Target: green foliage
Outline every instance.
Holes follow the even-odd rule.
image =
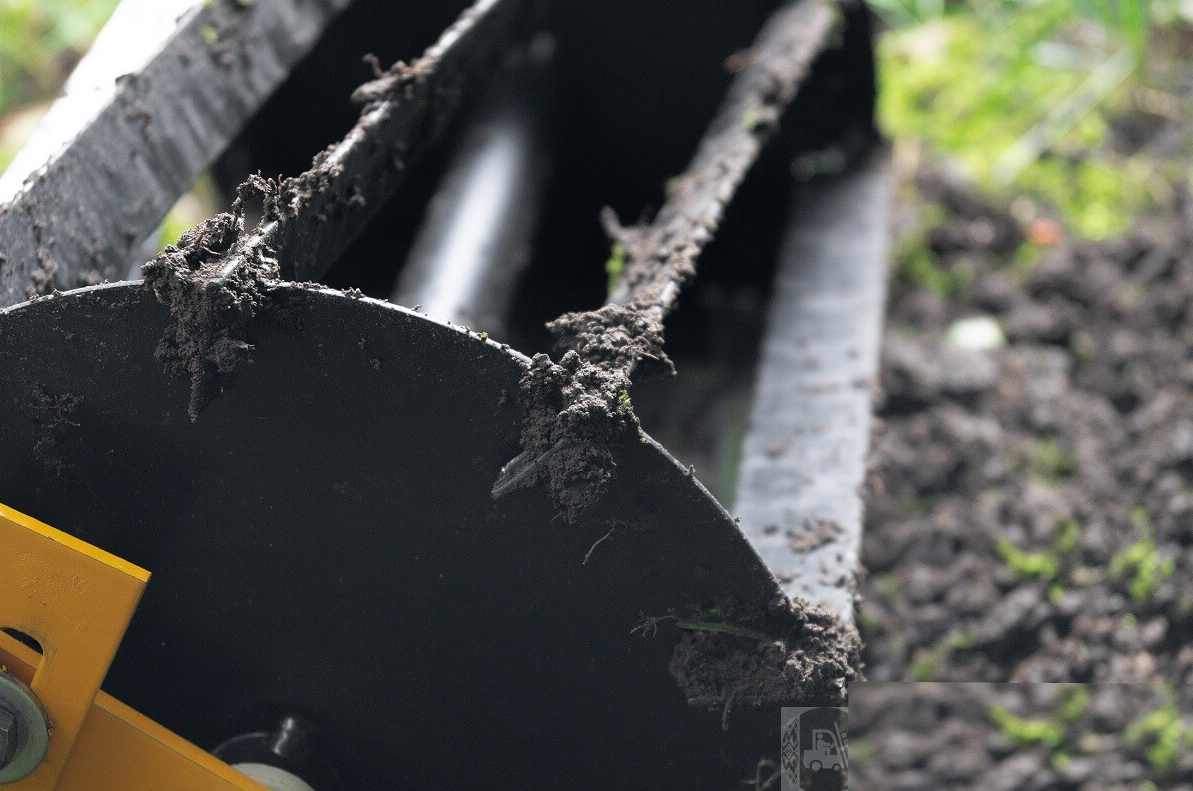
[[[1007,539],[999,539],[996,545],[997,551],[1010,568],[1017,579],[1028,579],[1037,577],[1049,581],[1054,580],[1059,572],[1059,560],[1052,552],[1044,552],[1032,553],[1021,550],[1016,547]]]
[[[954,652],[972,648],[976,643],[976,636],[972,630],[961,630],[948,633],[929,648],[918,651],[910,669],[913,678],[917,681],[931,681],[935,679],[938,666],[946,663]]]
[[[1127,586],[1130,594],[1137,604],[1145,604],[1151,600],[1160,583],[1175,572],[1175,562],[1173,558],[1160,558],[1154,540],[1154,532],[1151,521],[1145,509],[1140,506],[1131,511],[1131,520],[1135,527],[1143,532],[1143,536],[1114,556],[1109,563],[1109,574],[1118,580],[1129,575]]]
[[[1147,760],[1154,769],[1162,773],[1170,773],[1180,758],[1193,747],[1193,727],[1183,722],[1171,687],[1164,685],[1159,688],[1166,700],[1161,706],[1128,725],[1123,739],[1129,746],[1145,745]]]
[[[117,5],[119,0],[0,0],[0,122],[11,120],[14,110],[51,99],[59,92],[71,66],[89,46],[95,35]],[[0,129],[0,171],[4,168],[23,142],[23,136]]]
[[[925,23],[943,16],[945,9],[945,3],[941,0],[869,0],[869,5],[890,24],[897,27]]]
[[[936,672],[936,661],[934,657],[927,655],[916,656],[910,667],[911,677],[918,682],[929,682],[935,680]]]
[[[1028,746],[1045,745],[1052,748],[1060,747],[1065,735],[1064,725],[1058,718],[1052,717],[1041,720],[1032,720],[1018,717],[1002,706],[994,706],[988,711],[988,715],[994,724],[998,727],[1011,743],[1017,746]]]
[[[913,227],[897,242],[893,254],[894,279],[897,283],[908,288],[922,289],[944,296],[955,295],[964,291],[972,283],[975,274],[972,268],[957,267],[952,270],[946,268],[927,242],[926,231],[945,222],[948,215],[944,208],[937,204],[917,206],[917,216]]]
[[[988,715],[1013,745],[1027,747],[1041,745],[1054,749],[1052,760],[1054,768],[1063,769],[1070,759],[1069,751],[1060,749],[1072,736],[1076,724],[1084,714],[1090,699],[1090,692],[1080,685],[1068,685],[1061,691],[1056,710],[1047,718],[1035,720],[1018,717],[1003,707],[995,706],[988,711]]]
[[[1147,39],[1148,3],[1144,0],[1088,0],[1084,5],[1055,0],[1028,3],[1011,0],[975,0],[947,5],[930,0],[871,0],[871,5],[893,25],[879,45],[881,91],[878,110],[884,127],[899,138],[920,140],[930,152],[952,158],[981,186],[992,191],[1006,187],[1053,206],[1064,222],[1080,235],[1099,239],[1126,230],[1131,216],[1156,204],[1151,182],[1157,175],[1139,163],[1121,162],[1100,151],[1108,140],[1109,119],[1126,108],[1131,89],[1119,84],[1141,59]],[[1077,45],[1073,32],[1083,18],[1093,20],[1112,35],[1108,46]],[[1122,71],[1094,79],[1100,65],[1110,62],[1125,47],[1134,53]],[[1022,159],[1009,171],[996,167],[1013,148]],[[938,276],[931,283],[940,292],[947,286]]]
[[[1078,537],[1079,539],[1081,529],[1079,523],[1071,517],[1060,520],[1057,525],[1058,534],[1054,542],[1054,548],[1057,553],[1063,555],[1071,553],[1075,548]]]
[[[1061,701],[1058,707],[1058,716],[1063,722],[1072,723],[1080,719],[1087,707],[1090,699],[1090,693],[1085,687],[1076,685],[1066,688],[1062,694]]]
[[[902,239],[894,252],[894,269],[896,282],[905,287],[922,289],[944,296],[956,294],[961,290],[959,284],[949,272],[944,269],[935,253],[930,249],[922,236],[918,234],[911,234]]]
[[[86,50],[97,31],[118,4],[118,0],[0,0],[0,113],[14,105],[46,99],[56,93],[65,77],[64,58],[72,53],[76,57]]]
[[[614,293],[620,285],[626,265],[626,251],[623,245],[619,243],[614,243],[611,248],[610,255],[606,262],[605,267],[608,280],[607,290],[610,295]]]
[[[1030,461],[1031,471],[1040,479],[1047,482],[1053,483],[1073,475],[1077,470],[1077,460],[1075,455],[1070,451],[1059,446],[1055,438],[1047,438],[1037,443]]]
[[[1040,552],[1029,552],[1019,549],[1006,539],[999,539],[996,545],[996,549],[1017,579],[1039,578],[1049,582],[1058,578],[1064,559],[1075,550],[1077,540],[1080,534],[1080,525],[1070,517],[1058,521],[1055,527],[1057,534],[1050,549]],[[1055,601],[1064,591],[1055,584],[1050,592],[1050,597]]]

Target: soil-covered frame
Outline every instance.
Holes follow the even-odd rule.
[[[383,151],[383,189],[357,175],[378,165],[376,148],[364,147],[363,162],[344,166],[356,152],[354,144],[371,133],[368,123],[385,124],[387,108],[417,106],[421,91],[447,102],[454,92],[436,81],[442,54],[464,57],[451,50],[382,75],[358,94],[365,107],[361,122],[341,147],[328,150],[305,175],[281,182],[252,179],[241,189],[238,211],[209,220],[146,268],[146,286],[171,308],[173,319],[157,355],[168,371],[190,380],[190,418],[196,421],[243,372],[253,353],[252,323],[265,318],[285,326],[295,317],[279,294],[288,290],[281,277],[317,276],[353,234],[325,233],[332,224],[359,228],[404,167]],[[616,230],[634,259],[628,282],[641,284],[641,275],[660,262],[663,281],[646,287],[647,300],[628,321],[658,324],[677,293],[679,282],[691,276],[692,260],[708,240],[724,209],[836,21],[827,4],[804,2],[783,10],[801,24],[796,28],[776,23],[743,76],[740,88],[709,135],[722,142],[698,164],[694,178],[677,192],[679,206],[657,223],[664,231],[653,243],[677,246],[662,259],[645,247],[653,232]],[[857,639],[828,615],[797,602],[752,601],[741,607],[727,602],[721,609],[734,629],[686,629],[670,668],[688,696],[715,705],[726,717],[733,703],[790,698],[819,702],[839,701],[857,663]],[[499,13],[465,15],[455,31],[455,43],[481,30],[493,37],[489,47],[468,51],[467,57],[500,49],[501,31],[518,5],[508,2]],[[73,421],[80,396],[63,389],[60,396],[32,385],[25,394],[50,411],[43,435],[50,438]],[[400,114],[400,123],[414,126],[412,137],[432,136],[442,120],[432,112],[421,117]],[[240,209],[249,201],[262,204],[266,219],[252,231],[245,229]],[[45,464],[54,448],[47,446],[43,466],[63,474],[66,464]],[[693,623],[697,614],[676,610],[675,617]],[[712,181],[701,180],[701,167],[718,174]],[[611,394],[619,407],[626,389]],[[773,638],[761,643],[747,631]],[[474,62],[460,71],[472,72],[481,68]]]

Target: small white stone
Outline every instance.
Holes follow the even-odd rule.
[[[976,316],[955,321],[946,329],[945,338],[948,343],[956,347],[968,350],[987,351],[1005,347],[1007,342],[1004,332],[997,320],[988,316]]]

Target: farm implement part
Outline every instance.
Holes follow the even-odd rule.
[[[140,268],[144,279],[51,291],[120,272],[167,207],[269,91],[241,103],[219,139],[155,180],[154,197],[134,213],[111,210],[139,176],[103,165],[106,182],[64,194],[79,147],[107,163],[169,140],[173,125],[124,126],[104,111],[89,118],[0,214],[0,293],[13,305],[0,311],[0,546],[9,584],[0,603],[0,662],[50,725],[47,751],[12,788],[257,788],[338,791],[426,787],[572,787],[733,788],[779,754],[779,706],[841,704],[859,663],[851,593],[859,525],[855,492],[868,432],[865,384],[873,371],[885,252],[886,169],[871,126],[873,81],[866,11],[821,0],[749,6],[644,4],[614,25],[615,5],[485,0],[466,10],[419,59],[381,71],[354,91],[360,116],[296,178],[245,177],[229,210],[202,223]],[[738,487],[740,526],[691,469],[643,431],[632,400],[648,378],[674,370],[663,330],[694,338],[709,317],[683,313],[683,287],[768,291],[776,278]],[[297,24],[312,60],[328,62],[394,9],[358,0],[314,42],[339,5],[286,17],[281,2],[196,6],[144,69],[149,71],[197,29],[203,42],[172,85],[184,119],[211,100],[209,67],[247,68],[236,32]],[[612,243],[604,306],[587,312],[586,268],[565,266],[591,235],[612,162],[684,163],[678,145],[697,152],[650,223],[625,227],[605,212]],[[303,63],[215,166],[217,174],[273,164],[295,105],[310,113]],[[703,66],[644,49],[638,72],[610,67],[608,43],[647,30],[683,32]],[[632,118],[603,115],[619,96],[649,124],[656,91],[671,85],[713,117],[697,142],[679,107],[645,137]],[[624,199],[645,203],[661,183],[653,174],[623,173]],[[553,356],[517,352],[544,347],[538,328],[558,299],[574,309],[552,324]],[[102,650],[67,639],[104,625]],[[124,579],[119,603],[88,579]],[[414,27],[437,12],[406,12]],[[119,84],[136,99],[136,74]],[[293,60],[262,58],[275,71]],[[276,144],[262,154],[262,128]]]

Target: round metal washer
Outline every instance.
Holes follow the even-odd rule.
[[[0,673],[0,705],[15,715],[17,723],[17,745],[13,759],[6,765],[0,768],[0,785],[17,782],[30,775],[41,763],[45,756],[49,742],[49,726],[44,710],[32,690],[19,680],[5,673]]]

